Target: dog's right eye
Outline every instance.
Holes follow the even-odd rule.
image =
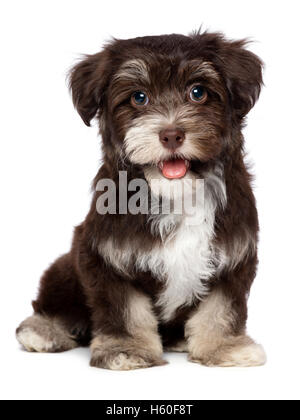
[[[148,104],[149,103],[149,99],[147,95],[143,92],[141,91],[137,91],[132,95],[131,100],[132,104],[136,106],[144,106]]]

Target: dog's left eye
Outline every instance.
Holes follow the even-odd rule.
[[[134,93],[131,98],[133,104],[136,105],[140,106],[144,105],[144,106],[148,104],[149,100],[148,96],[145,93],[141,91],[138,91]]]
[[[203,86],[199,85],[197,85],[192,88],[190,92],[190,99],[194,102],[202,103],[206,101],[207,97],[207,93],[205,88]]]

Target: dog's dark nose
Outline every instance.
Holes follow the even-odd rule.
[[[184,141],[185,137],[185,135],[183,131],[179,129],[175,128],[167,128],[169,129],[162,130],[159,135],[159,138],[164,147],[171,150],[174,150],[180,147]]]

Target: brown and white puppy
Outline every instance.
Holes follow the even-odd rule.
[[[17,331],[17,339],[28,351],[47,352],[65,351],[87,343],[91,345],[91,365],[102,368],[126,370],[164,364],[163,349],[188,352],[190,360],[210,366],[254,366],[265,364],[264,350],[246,335],[247,301],[257,266],[258,221],[255,201],[250,184],[251,179],[244,162],[244,140],[241,132],[247,114],[258,98],[262,83],[262,64],[259,58],[245,48],[246,41],[228,41],[220,33],[197,33],[190,36],[174,35],[154,36],[125,40],[114,40],[100,53],[89,56],[73,68],[69,79],[75,106],[87,126],[96,116],[103,141],[103,163],[95,179],[92,205],[85,221],[76,228],[71,252],[57,260],[42,276],[38,299],[33,303],[34,315],[23,322]],[[124,208],[124,199],[116,204],[115,212],[100,212],[97,204],[105,192],[99,183],[107,179],[114,184],[116,193],[121,192],[120,173],[125,173],[128,181],[143,180],[150,189],[144,199],[156,196],[159,212],[129,212],[127,205],[135,192],[129,189]],[[204,179],[204,200],[198,202],[193,217],[184,212],[177,214],[172,206],[169,212],[162,212],[161,200],[166,196],[173,202],[182,195],[182,185]]]

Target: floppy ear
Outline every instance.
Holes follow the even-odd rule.
[[[263,63],[256,55],[246,49],[247,41],[243,39],[242,41],[230,42],[224,41],[220,51],[220,55],[221,65],[229,93],[230,94],[231,104],[235,114],[238,119],[243,119],[254,105],[259,97],[263,82],[262,77],[262,73]]]
[[[74,105],[86,125],[89,126],[91,121],[96,115],[102,104],[104,91],[108,82],[109,72],[109,65],[108,52],[106,50],[94,55],[88,55],[70,71],[69,78],[69,85],[72,95]]]

